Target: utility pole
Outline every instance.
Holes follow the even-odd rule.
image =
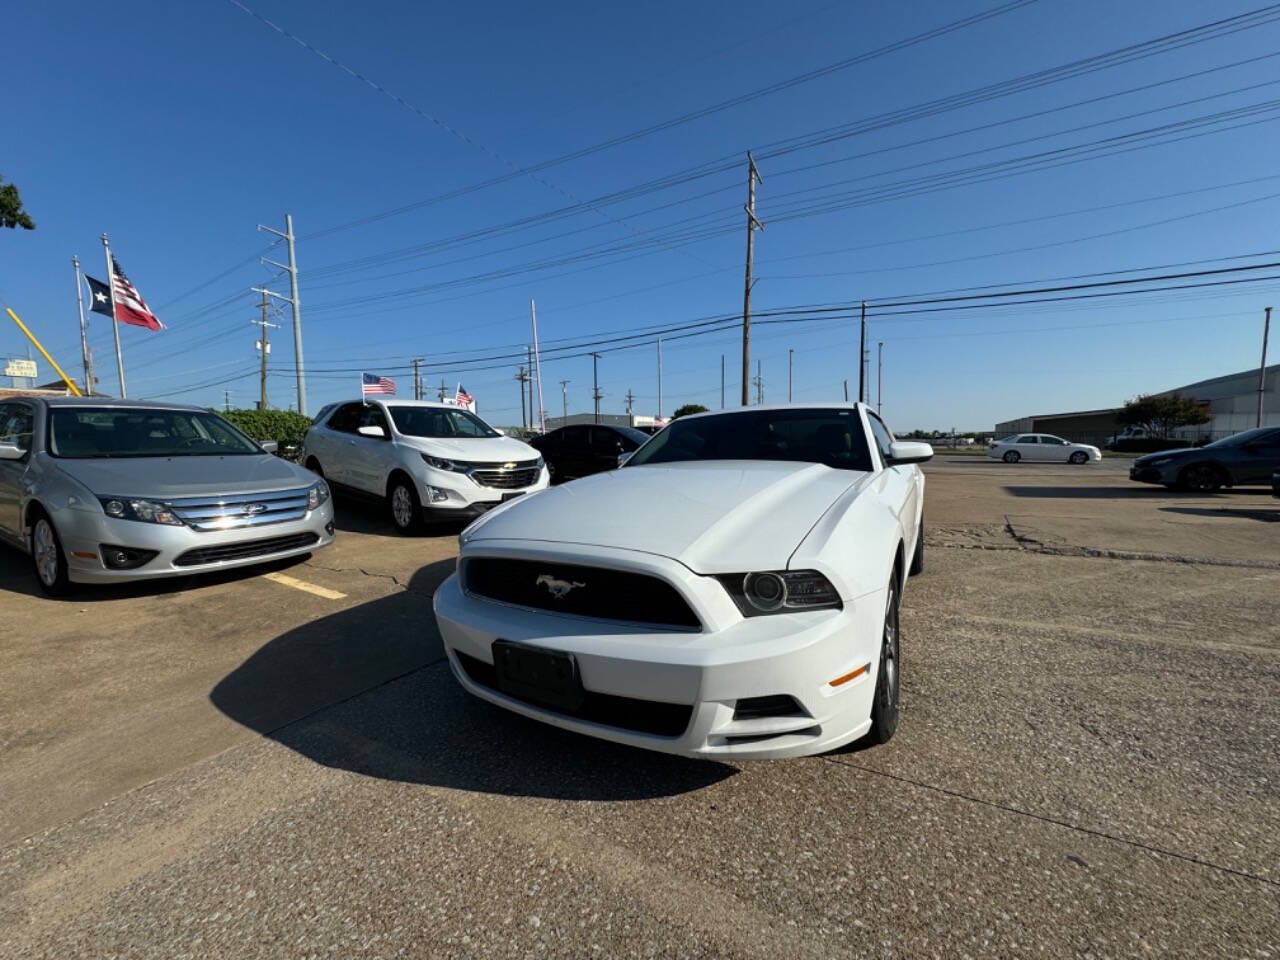
[[[633,408],[635,397],[632,391],[629,389],[626,395],[626,409],[629,419],[633,419]],[[634,425],[633,421],[630,425]]]
[[[657,418],[661,420],[662,414],[663,401],[662,394],[662,340],[659,336],[657,339],[657,397],[658,403]]]
[[[748,154],[748,201],[744,208],[747,215],[747,236],[744,293],[742,351],[742,406],[749,405],[750,317],[750,303],[753,280],[752,276],[753,266],[754,234],[755,230],[764,228],[764,224],[755,217],[755,187],[758,182],[763,183],[749,151]]]
[[[527,359],[526,368],[527,378],[529,421],[529,428],[532,429],[535,419],[534,412],[533,369],[533,352],[531,346],[526,346]]]
[[[1268,344],[1270,322],[1272,307],[1265,307],[1264,331],[1259,380],[1257,410],[1257,427],[1261,427],[1263,423],[1266,370],[1266,359]]]
[[[438,393],[439,401],[443,403],[446,393],[446,387],[444,379],[442,378]]]
[[[877,415],[881,414],[882,410],[882,365],[883,343],[881,340],[878,344],[877,373]]]
[[[861,326],[860,341],[859,364],[859,379],[858,402],[863,402],[865,398],[865,365],[864,363],[866,351],[866,311],[865,300],[861,305]]]
[[[307,414],[306,388],[302,338],[301,319],[295,246],[295,238],[291,214],[286,213],[285,220],[286,230],[282,232],[260,224],[258,228],[285,240],[287,245],[288,263],[282,264],[263,257],[261,261],[284,271],[289,275],[291,296],[287,297],[264,288],[254,287],[253,290],[291,304],[292,305],[298,413]]]
[[[87,329],[83,305],[83,285],[78,257],[73,256],[72,260],[75,273],[77,292],[77,298],[82,349],[82,355],[84,374],[84,392],[86,396],[92,395],[94,388],[94,379],[91,353],[87,340]]]
[[[720,391],[721,405],[721,409],[724,409],[725,403],[725,356],[722,352],[721,359],[721,387]]]
[[[527,429],[525,397],[526,384],[530,379],[525,366],[520,365],[515,378],[519,382],[521,398],[522,428]]]
[[[594,412],[594,422],[598,424],[600,421],[600,406],[601,394],[598,385],[598,360],[600,355],[597,351],[590,354],[593,360],[593,390]]]
[[[755,383],[757,388],[757,404],[762,406],[764,394],[763,389],[762,362],[758,358],[757,363],[757,374],[755,379]]]
[[[848,380],[847,378],[843,380],[844,398],[845,402],[848,402],[849,391],[848,390]]]
[[[224,391],[224,410],[228,413],[230,410],[230,404],[229,391]]]
[[[565,379],[559,381],[562,388],[562,418],[564,422],[567,422],[567,384],[572,381]]]
[[[413,366],[414,388],[414,400],[422,400],[422,383],[420,373],[420,368],[423,358],[419,357],[415,357],[410,360]]]
[[[794,350],[790,348],[788,350],[788,403],[793,403],[793,358]]]
[[[261,333],[260,338],[255,345],[261,354],[260,379],[260,394],[259,409],[266,410],[268,405],[267,380],[267,365],[270,349],[268,327],[278,327],[278,324],[269,323],[267,319],[268,311],[268,297],[264,291],[261,296],[261,320],[251,322],[261,327]]]
[[[542,387],[540,357],[535,303],[532,298],[530,302],[532,331],[533,365],[530,373],[536,379],[538,391],[538,428],[540,434],[546,434],[545,417],[545,405]]]

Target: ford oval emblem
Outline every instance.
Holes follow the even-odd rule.
[[[268,505],[261,503],[250,503],[244,505],[242,509],[243,516],[250,517],[259,515],[267,511]]]

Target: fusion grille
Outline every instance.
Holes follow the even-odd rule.
[[[277,523],[300,519],[307,513],[308,488],[261,493],[179,498],[168,501],[174,513],[190,527],[199,531],[224,530]]]

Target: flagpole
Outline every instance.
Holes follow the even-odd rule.
[[[72,258],[76,281],[78,311],[82,349],[82,357],[84,372],[84,391],[86,395],[91,395],[93,390],[91,364],[87,339],[87,330],[83,304],[81,271],[77,255]]]
[[[113,331],[121,400],[127,397],[119,332],[119,325],[115,315],[114,284],[115,271],[109,247],[108,236],[104,231],[101,238],[103,246],[107,272],[107,282],[110,299],[112,327]]]
[[[536,307],[534,301],[531,297],[531,316],[533,340],[534,361],[537,381],[540,431],[544,434],[546,433],[545,416],[540,367],[540,357],[538,343],[536,316]]]

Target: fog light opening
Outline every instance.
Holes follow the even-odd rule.
[[[428,485],[427,490],[429,501],[434,503],[447,501],[448,497],[448,492],[443,489]]]
[[[158,551],[137,549],[105,544],[101,546],[101,559],[107,568],[120,570],[135,569],[144,565],[157,556]]]

